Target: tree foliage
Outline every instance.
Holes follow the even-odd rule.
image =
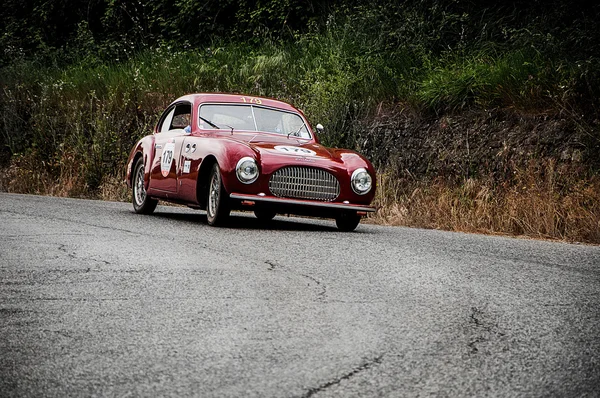
[[[6,65],[15,59],[35,57],[42,58],[57,54],[68,62],[81,55],[82,43],[85,50],[106,59],[125,57],[138,50],[163,44],[173,46],[181,49],[206,46],[215,41],[242,40],[252,42],[261,37],[281,37],[305,30],[309,23],[330,12],[337,1],[269,0],[210,0],[201,2],[193,0],[158,0],[146,2],[135,0],[23,0],[5,0],[0,10],[0,46],[3,50],[0,60],[0,65]]]
[[[312,30],[324,30],[330,18],[343,16],[352,19],[364,29],[364,33],[373,36],[385,36],[387,47],[405,45],[437,53],[480,45],[500,45],[519,42],[534,46],[539,50],[582,58],[586,55],[597,54],[600,47],[600,34],[597,28],[600,6],[591,2],[577,1],[571,2],[534,0],[501,2],[494,4],[481,0],[460,1],[456,0],[352,0],[348,1],[334,0],[209,0],[200,2],[195,0],[157,0],[146,2],[135,0],[5,0],[0,10],[0,46],[2,50],[0,64],[6,65],[16,58],[55,55],[68,62],[83,55],[82,50],[109,60],[128,56],[140,49],[165,44],[182,49],[208,46],[216,41],[239,41],[255,44],[266,38],[287,41]]]

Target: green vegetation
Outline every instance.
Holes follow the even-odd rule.
[[[311,122],[325,124],[326,132],[321,138],[326,145],[363,149],[364,126],[376,118],[382,104],[402,106],[420,118],[439,118],[446,114],[499,109],[548,117],[573,118],[581,133],[599,143],[600,92],[600,34],[598,5],[533,2],[517,2],[489,7],[486,2],[432,1],[281,1],[154,1],[149,4],[112,0],[57,2],[31,1],[24,7],[11,0],[0,12],[0,45],[4,50],[0,60],[0,165],[7,170],[0,186],[11,191],[124,198],[124,190],[119,187],[128,153],[135,141],[149,132],[165,105],[182,94],[207,91],[236,92],[280,98],[302,109]],[[379,157],[375,166],[395,175],[403,172]],[[598,173],[598,162],[577,174],[578,181]],[[585,160],[598,157],[592,149]]]

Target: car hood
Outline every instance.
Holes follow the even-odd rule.
[[[362,156],[356,152],[348,149],[329,148],[313,141],[308,141],[291,137],[281,136],[275,136],[271,134],[253,133],[244,133],[240,134],[236,134],[232,139],[243,143],[251,148],[257,155],[261,162],[269,164],[295,164],[312,165],[320,167],[337,169],[367,167],[371,167],[369,162]]]
[[[327,160],[340,161],[340,158],[334,149],[332,150],[319,144],[313,143],[281,142],[283,143],[263,142],[248,143],[252,148],[260,154],[261,158],[276,157],[285,157],[304,158],[318,160]]]

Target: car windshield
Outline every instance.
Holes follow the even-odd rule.
[[[293,136],[308,139],[311,137],[303,120],[298,114],[275,109],[246,104],[205,104],[200,106],[199,115],[199,126],[203,129],[210,129],[212,124],[218,126],[223,129],[230,128],[235,130],[252,131],[259,131]]]

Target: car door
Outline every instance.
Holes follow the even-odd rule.
[[[178,183],[177,184],[181,151],[184,139],[189,135],[188,128],[191,118],[191,104],[186,102],[181,102],[173,105],[165,111],[159,123],[158,132],[155,134],[154,153],[151,175],[151,180],[150,189],[166,193],[177,193]],[[175,195],[165,195],[173,197]]]

